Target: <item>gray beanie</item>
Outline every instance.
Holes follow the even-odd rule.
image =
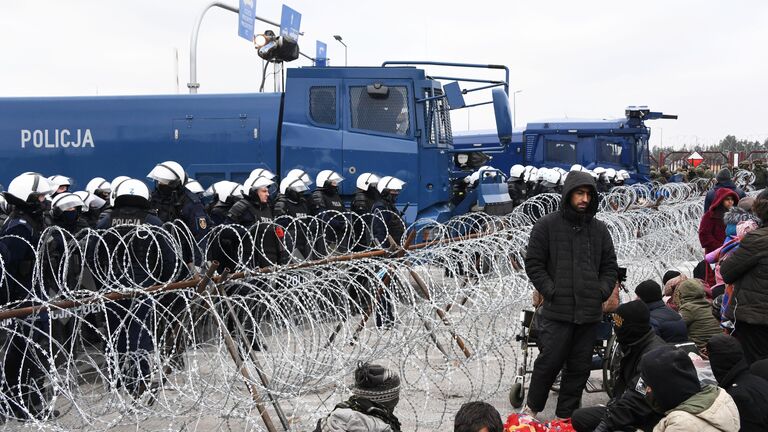
[[[720,170],[716,176],[716,181],[719,183],[728,182],[726,181],[731,181],[731,173],[729,169],[728,168],[724,168]]]

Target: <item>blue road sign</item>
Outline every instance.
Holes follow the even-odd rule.
[[[325,67],[327,59],[327,46],[325,43],[318,40],[316,44],[315,66],[320,67]]]
[[[254,31],[255,16],[256,0],[239,0],[239,16],[238,35],[251,42],[253,41]]]
[[[282,9],[280,29],[280,36],[288,37],[295,41],[298,41],[301,19],[301,14],[286,5],[283,5]]]

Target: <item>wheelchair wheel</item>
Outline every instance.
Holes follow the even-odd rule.
[[[522,382],[517,382],[513,384],[509,394],[509,400],[511,405],[516,409],[522,407],[525,399],[525,390]]]
[[[612,334],[608,341],[603,362],[603,388],[609,397],[614,397],[613,393],[615,385],[616,377],[619,373],[620,364],[622,356],[623,356],[621,351],[615,334]]]

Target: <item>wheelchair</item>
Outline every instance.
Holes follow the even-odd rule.
[[[593,353],[592,370],[602,370],[603,379],[601,387],[596,385],[590,381],[587,382],[586,392],[591,393],[605,391],[609,397],[613,396],[615,377],[618,375],[622,354],[613,329],[613,322],[611,314],[604,314],[603,319],[598,326],[597,337],[593,346]],[[533,362],[535,358],[531,352],[531,348],[537,348],[537,331],[535,327],[536,310],[522,310],[520,316],[521,324],[520,331],[516,336],[516,341],[520,343],[522,354],[522,363],[518,368],[518,372],[514,379],[509,395],[509,401],[515,409],[522,407],[525,399],[525,386],[526,378],[533,370]]]

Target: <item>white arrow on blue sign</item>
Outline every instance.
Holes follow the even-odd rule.
[[[282,8],[280,30],[280,35],[291,39],[297,43],[300,31],[301,14],[284,4]]]
[[[255,16],[256,0],[239,0],[239,16],[238,35],[251,42],[253,42],[254,32]]]
[[[327,44],[318,40],[316,44],[315,66],[320,67],[325,67],[327,59]]]

